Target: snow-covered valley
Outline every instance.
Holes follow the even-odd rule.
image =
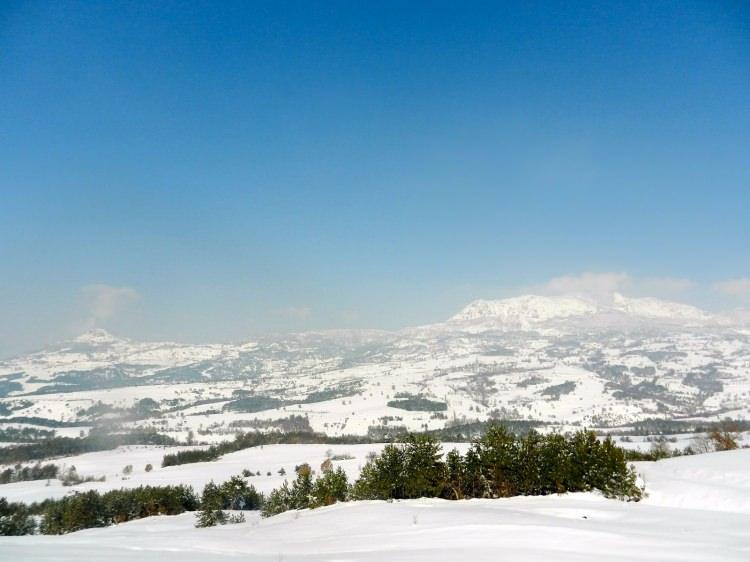
[[[750,331],[746,323],[689,306],[646,298],[632,299],[615,294],[607,306],[580,298],[527,296],[497,301],[475,301],[446,322],[393,332],[371,331],[338,331],[269,336],[241,344],[199,345],[133,342],[96,330],[40,352],[0,362],[0,421],[5,425],[38,423],[70,435],[101,421],[116,420],[129,426],[150,427],[184,440],[191,430],[199,440],[222,440],[239,430],[306,429],[333,435],[370,433],[375,436],[399,430],[435,429],[494,418],[532,420],[559,426],[615,426],[649,418],[688,419],[748,418],[750,410]]]

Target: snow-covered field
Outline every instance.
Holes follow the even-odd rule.
[[[159,560],[171,556],[186,561],[236,559],[267,561],[482,560],[540,561],[545,560],[750,560],[750,449],[677,458],[651,463],[635,463],[645,483],[648,496],[640,503],[626,503],[590,494],[450,502],[430,499],[394,502],[353,502],[310,511],[290,512],[262,521],[256,512],[246,512],[247,523],[211,529],[194,529],[194,514],[149,518],[103,529],[92,529],[64,536],[0,537],[0,560],[92,561],[97,560]],[[356,458],[337,462],[354,477],[369,451],[379,449],[379,445],[276,445],[239,451],[212,463],[200,463],[160,469],[157,463],[165,449],[147,447],[88,454],[69,459],[84,473],[107,474],[108,482],[82,485],[100,489],[145,483],[187,483],[199,487],[209,479],[222,480],[246,467],[263,474],[249,479],[259,490],[268,490],[284,480],[275,472],[283,466],[289,474],[297,463],[308,462],[317,467],[329,451],[335,455],[347,453]],[[0,495],[14,489],[14,499],[27,501],[70,491],[30,482],[0,486]],[[122,481],[116,476],[129,461],[135,465],[131,480]],[[143,471],[146,462],[154,464],[154,470],[148,474]]]
[[[280,485],[289,477],[277,474],[282,467],[287,475],[294,475],[294,467],[307,462],[316,470],[326,458],[329,451],[333,456],[346,455],[353,459],[332,461],[335,467],[342,466],[351,477],[356,477],[369,452],[380,452],[382,444],[360,445],[271,445],[246,449],[226,455],[217,461],[188,464],[161,468],[162,455],[187,447],[162,447],[144,446],[122,447],[113,451],[103,451],[49,461],[62,466],[75,466],[78,473],[83,476],[106,477],[105,482],[90,482],[71,487],[63,487],[58,480],[22,482],[0,485],[0,497],[4,496],[10,501],[34,502],[50,498],[59,498],[74,490],[79,491],[94,489],[100,491],[149,485],[183,484],[193,486],[199,493],[208,481],[221,482],[241,473],[244,468],[261,475],[248,478],[248,482],[262,492],[267,492]],[[131,463],[134,471],[126,477],[122,476],[123,468]],[[149,472],[144,471],[146,464],[152,464],[153,470]],[[463,450],[467,444],[456,444],[457,449]],[[449,450],[454,445],[445,444],[444,449]]]

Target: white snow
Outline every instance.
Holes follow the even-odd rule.
[[[704,510],[750,514],[750,449],[739,449],[731,451],[666,459],[656,462],[648,462],[634,463],[645,484],[648,496],[643,503],[681,509]]]
[[[402,560],[407,562],[464,560],[561,561],[639,560],[706,561],[744,561],[750,559],[750,448],[735,451],[676,458],[654,463],[635,463],[645,482],[648,496],[638,504],[606,499],[596,494],[458,501],[430,499],[393,502],[353,502],[310,511],[290,512],[262,521],[257,512],[245,512],[247,523],[210,529],[194,529],[194,514],[150,518],[102,529],[92,529],[63,536],[0,537],[0,560],[29,561],[162,561],[166,557],[187,561],[237,559],[265,561],[357,561]],[[263,491],[278,485],[283,479],[276,474],[270,479],[264,472],[309,461],[315,468],[329,449],[335,454],[350,453],[355,459],[335,462],[355,476],[369,451],[378,449],[379,445],[278,445],[239,451],[213,463],[198,463],[144,473],[138,464],[131,480],[113,485],[188,483],[197,485],[211,478],[221,480],[245,467],[263,471],[264,476],[247,480]],[[81,456],[69,459],[79,467],[111,474],[128,460],[140,463],[154,460],[164,449],[143,447]],[[26,501],[38,496],[32,482],[9,485],[27,487]]]

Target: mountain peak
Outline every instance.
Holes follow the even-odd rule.
[[[120,340],[107,331],[101,328],[94,328],[85,332],[74,339],[75,343],[98,344],[109,344]]]
[[[497,300],[475,300],[456,315],[451,318],[452,321],[461,321],[483,319],[491,319],[511,323],[529,323],[542,322],[556,318],[563,318],[597,313],[598,309],[597,305],[581,298],[566,296],[550,296],[525,295],[517,297]]]
[[[628,298],[617,292],[613,294],[613,308],[624,313],[636,316],[655,318],[681,320],[704,321],[711,319],[711,315],[700,309],[690,305],[668,301],[650,297]]]

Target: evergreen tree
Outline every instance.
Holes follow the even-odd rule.
[[[400,499],[405,498],[404,482],[403,478],[405,469],[405,454],[403,448],[390,444],[384,447],[381,453],[363,467],[359,478],[353,487],[352,494],[355,499]]]
[[[309,507],[313,500],[312,495],[313,487],[312,470],[309,464],[304,464],[296,468],[297,477],[292,485],[291,494],[293,509],[305,509]]]
[[[261,515],[264,517],[268,517],[282,513],[291,509],[293,509],[291,493],[287,481],[285,481],[280,487],[273,490],[271,492],[267,497],[263,505]]]
[[[208,527],[226,524],[228,516],[222,509],[224,501],[221,488],[211,481],[205,485],[201,498],[201,510],[197,516],[196,527]]]
[[[492,497],[492,493],[489,482],[486,477],[483,470],[481,457],[477,445],[468,450],[464,458],[463,463],[464,482],[463,491],[464,497],[473,498],[487,498]]]
[[[436,497],[442,495],[445,479],[445,465],[442,460],[441,446],[434,437],[423,435],[408,435],[404,447],[404,464],[403,485],[405,498]]]
[[[517,442],[515,436],[502,426],[491,426],[483,437],[473,445],[482,468],[482,474],[488,482],[492,497],[508,497],[516,494],[517,489],[516,476]]]
[[[0,536],[15,536],[35,534],[37,526],[34,517],[29,513],[27,508],[23,504],[15,503],[11,504],[4,497],[0,499]]]
[[[221,506],[223,509],[240,510],[255,510],[261,507],[263,499],[261,494],[257,492],[254,486],[248,486],[244,479],[238,476],[234,476],[222,484],[219,489],[219,493],[221,500]]]
[[[72,494],[51,505],[44,517],[40,526],[41,532],[45,534],[60,534],[95,527],[102,527],[108,524],[104,502],[98,492],[92,491]]]
[[[199,528],[210,527],[218,525],[223,525],[227,523],[229,519],[228,515],[222,510],[218,508],[204,508],[198,512],[195,526]]]
[[[546,436],[541,454],[538,460],[542,467],[542,474],[543,484],[542,493],[564,493],[569,490],[570,485],[569,481],[571,456],[569,453],[567,440],[563,435],[555,434],[551,434]]]
[[[465,498],[465,490],[467,482],[466,475],[466,466],[463,459],[457,450],[453,448],[446,456],[446,476],[445,485],[443,493],[443,497],[447,499],[459,500]]]
[[[323,472],[322,476],[316,479],[313,485],[312,492],[312,502],[310,506],[312,508],[330,505],[334,503],[346,501],[349,489],[347,476],[344,470],[340,467],[334,470],[331,466]]]

